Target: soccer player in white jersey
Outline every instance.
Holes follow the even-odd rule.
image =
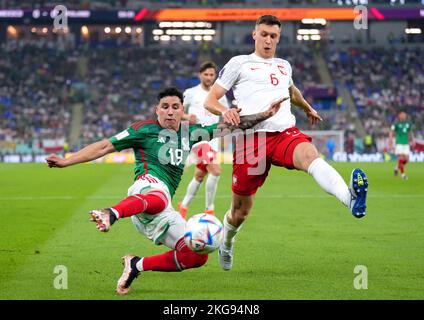
[[[313,125],[323,120],[304,98],[292,81],[292,69],[288,61],[275,57],[276,47],[280,39],[281,23],[275,16],[265,15],[258,18],[252,35],[255,42],[255,50],[253,54],[235,56],[223,67],[205,102],[205,107],[212,113],[223,116],[225,121],[232,124],[237,124],[240,116],[262,111],[273,100],[288,96],[290,99],[285,101],[277,114],[254,127],[255,133],[237,140],[233,161],[233,169],[232,188],[233,194],[231,207],[224,217],[224,241],[219,251],[219,260],[223,270],[231,270],[233,262],[233,248],[235,237],[252,208],[254,196],[258,188],[264,183],[271,165],[304,171],[311,175],[322,189],[338,198],[343,204],[349,208],[354,217],[359,218],[365,216],[368,181],[362,169],[353,169],[351,176],[350,189],[337,171],[321,158],[310,137],[302,133],[295,125],[295,118],[291,112],[291,105],[301,108]],[[219,103],[219,99],[231,88],[241,112],[227,108]],[[264,164],[264,171],[257,170]],[[253,158],[256,153],[257,159]]]
[[[195,145],[192,150],[193,155],[196,160],[196,166],[194,176],[188,185],[186,193],[182,201],[178,205],[180,214],[186,220],[188,207],[198,191],[206,175],[209,174],[206,180],[205,191],[205,213],[214,214],[214,200],[221,171],[221,167],[217,159],[217,153],[219,150],[219,138],[212,139],[214,140],[201,142]],[[189,120],[191,124],[211,125],[219,122],[219,116],[213,114],[204,108],[204,102],[208,93],[216,78],[217,66],[211,61],[207,61],[201,64],[198,76],[201,84],[188,89],[184,93],[184,106],[187,113],[182,119]],[[229,105],[226,96],[224,96],[218,101],[228,109]]]

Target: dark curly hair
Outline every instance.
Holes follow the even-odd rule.
[[[183,95],[177,88],[173,87],[168,87],[159,92],[157,96],[157,100],[160,101],[162,98],[170,96],[175,96],[179,98],[182,104],[183,102]]]

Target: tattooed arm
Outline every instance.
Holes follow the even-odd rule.
[[[258,113],[244,116],[240,116],[240,122],[238,125],[234,125],[226,123],[220,122],[217,127],[217,129],[222,130],[227,129],[231,130],[238,129],[244,130],[250,128],[263,121],[271,117],[276,114],[279,110],[282,102],[283,102],[289,98],[287,96],[286,98],[282,98],[272,103],[268,110]]]

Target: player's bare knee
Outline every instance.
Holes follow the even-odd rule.
[[[231,219],[234,223],[233,225],[239,226],[241,224],[245,221],[253,205],[253,198],[250,196],[245,196],[247,197],[242,196],[234,195],[232,205],[231,215]]]
[[[302,169],[307,170],[312,162],[319,157],[319,153],[315,146],[313,144],[309,144],[304,150],[302,160]]]
[[[314,145],[310,144],[310,145],[307,149],[306,147],[305,155],[305,159],[310,161],[311,162],[317,158],[319,157],[319,155],[318,151]]]
[[[196,171],[194,175],[194,178],[199,182],[203,182],[204,178],[206,174],[207,173],[205,173],[202,171]]]
[[[235,224],[237,226],[241,224],[246,220],[248,215],[249,215],[250,209],[251,208],[242,207],[238,207],[240,208],[234,208],[234,210],[232,210],[232,219],[231,219]]]
[[[220,176],[221,174],[221,168],[220,166],[216,166],[212,165],[208,167],[208,171],[210,175],[211,174],[215,176]]]

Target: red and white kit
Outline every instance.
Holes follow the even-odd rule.
[[[311,138],[301,132],[295,127],[296,121],[291,109],[290,98],[284,102],[276,115],[254,126],[255,134],[246,136],[246,141],[237,141],[233,161],[233,181],[232,186],[233,192],[239,195],[253,195],[264,182],[268,174],[271,164],[293,169],[293,153],[297,144],[304,142],[311,142]],[[227,90],[233,89],[234,96],[237,101],[237,105],[242,109],[240,115],[247,115],[266,111],[273,102],[284,97],[289,97],[289,87],[293,85],[291,64],[287,61],[279,58],[264,59],[253,53],[249,55],[234,56],[221,70],[216,83]],[[259,174],[252,172],[251,168],[257,168],[259,161],[266,161],[263,172]]]

